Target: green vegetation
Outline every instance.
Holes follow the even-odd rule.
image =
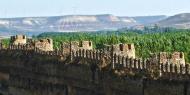
[[[151,53],[158,53],[164,51],[168,52],[181,51],[185,53],[185,60],[186,58],[187,62],[190,62],[190,30],[173,30],[171,31],[155,33],[142,33],[134,31],[130,32],[131,31],[123,31],[107,32],[103,32],[83,33],[44,33],[38,36],[38,38],[53,38],[55,47],[59,47],[61,42],[66,41],[74,40],[78,41],[85,40],[89,40],[93,41],[94,47],[95,48],[101,48],[106,44],[126,43],[134,43],[136,48],[136,53],[138,57],[142,57],[144,58],[149,57]]]
[[[2,39],[2,43],[5,47],[9,47],[8,46],[10,43],[10,39]]]

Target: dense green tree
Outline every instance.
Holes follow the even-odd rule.
[[[65,41],[74,40],[78,41],[85,40],[90,40],[94,42],[94,48],[103,48],[104,46],[104,44],[108,44],[127,43],[134,43],[136,48],[136,53],[138,57],[149,57],[151,53],[157,53],[165,51],[168,52],[181,51],[185,53],[186,57],[185,57],[188,62],[190,61],[190,56],[189,58],[190,50],[190,30],[186,30],[169,28],[161,29],[155,25],[152,29],[148,28],[144,28],[150,33],[144,32],[146,31],[140,33],[135,30],[133,31],[125,30],[127,31],[115,31],[109,32],[111,31],[96,32],[92,32],[84,33],[86,32],[78,33],[45,33],[38,36],[38,38],[53,38],[55,47],[59,47],[61,42]],[[152,33],[152,31],[157,31],[156,33]]]

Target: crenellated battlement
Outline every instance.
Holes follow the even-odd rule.
[[[70,48],[74,51],[81,49],[92,50],[93,48],[92,42],[90,41],[71,41],[67,43],[65,42],[62,43],[62,49],[67,51],[68,49],[68,52]]]
[[[135,58],[135,48],[134,44],[127,44],[119,43],[121,44],[111,45],[105,45],[105,46],[104,50],[108,52],[113,52],[115,54],[123,56],[127,56],[133,58]]]
[[[171,53],[165,52],[160,52],[158,55],[159,62],[163,64],[169,63],[178,64],[184,64],[185,66],[185,62],[184,53],[182,52],[175,52]]]
[[[171,64],[168,63],[166,64],[160,64],[160,76],[162,76],[162,78],[174,79],[178,80],[176,79],[184,79],[188,80],[189,79],[190,71],[189,64],[184,64],[186,65],[182,64],[175,64],[169,63]]]

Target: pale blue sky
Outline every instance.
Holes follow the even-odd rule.
[[[83,14],[111,14],[119,16],[131,16],[152,15],[171,15],[181,13],[185,13],[189,12],[190,14],[190,0],[0,0],[0,18],[9,17],[14,17],[43,16],[51,16],[62,15]]]

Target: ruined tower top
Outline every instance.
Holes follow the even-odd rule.
[[[127,56],[131,58],[135,58],[135,48],[134,44],[127,44],[119,43],[121,44],[111,45],[105,45],[105,49],[103,50],[110,51],[111,51],[115,54],[123,56]]]
[[[53,40],[48,38],[49,39],[41,39],[37,41],[35,41],[35,47],[43,51],[53,51]]]
[[[91,41],[82,41],[80,42],[79,43],[78,48],[81,49],[85,49],[89,50],[93,49],[93,46]]]
[[[81,42],[77,41],[72,41],[68,43],[64,42],[62,43],[62,47],[63,53],[67,54],[72,51],[76,51],[80,49],[91,50],[93,49],[93,46],[91,41],[79,41]]]
[[[62,46],[64,49],[67,48],[71,48],[72,50],[85,49],[89,50],[93,49],[93,46],[91,41],[79,41],[81,42],[77,41],[72,41],[69,43],[63,43]]]
[[[21,45],[26,44],[27,40],[26,36],[24,35],[17,35],[15,36],[11,36],[11,41],[10,39],[11,43],[11,44],[16,45],[20,44]]]
[[[167,63],[180,64],[185,64],[185,62],[184,53],[182,52],[174,52],[171,54],[170,54],[166,52],[160,52],[159,57],[160,63],[164,63],[163,64]]]

